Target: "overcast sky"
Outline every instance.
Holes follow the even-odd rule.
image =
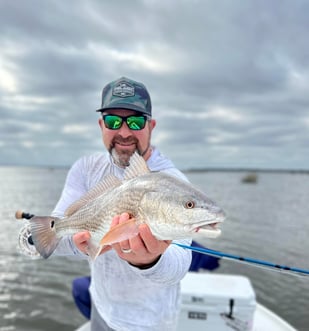
[[[308,40],[309,22],[309,0],[264,0],[254,1],[232,0],[172,0],[162,1],[148,0],[97,1],[27,0],[22,1],[0,0],[0,165],[48,165],[55,166],[70,165],[82,155],[104,150],[97,121],[99,116],[95,111],[100,105],[101,90],[105,84],[122,76],[126,76],[145,83],[152,97],[153,115],[158,121],[153,136],[153,143],[181,169],[208,167],[232,167],[309,169],[309,44]]]

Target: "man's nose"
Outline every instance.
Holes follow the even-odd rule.
[[[124,138],[126,138],[132,135],[132,133],[128,126],[126,122],[124,120],[124,122],[119,130],[118,134],[122,136]]]

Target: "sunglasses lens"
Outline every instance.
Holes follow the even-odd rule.
[[[103,119],[106,127],[109,129],[113,130],[117,130],[121,128],[123,121],[125,120],[130,130],[140,130],[144,128],[147,120],[145,116],[135,116],[123,117],[115,115],[103,115]]]
[[[144,128],[145,127],[146,119],[144,116],[129,116],[127,119],[127,123],[128,127],[132,130],[140,130]]]
[[[108,129],[116,130],[120,128],[122,124],[122,120],[123,121],[121,117],[114,115],[105,115],[103,116],[104,122],[105,124]]]

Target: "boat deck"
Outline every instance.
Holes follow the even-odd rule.
[[[181,294],[182,302],[177,331],[199,331],[206,329],[220,331],[229,331],[239,329],[249,331],[298,331],[288,323],[269,309],[257,302],[255,292],[250,281],[247,277],[236,275],[229,275],[189,272],[181,282]],[[90,331],[90,323],[87,322],[75,331]],[[201,314],[202,318],[197,319],[192,317],[195,314]]]
[[[254,316],[254,322],[252,331],[263,331],[267,330],[276,331],[298,331],[277,315],[262,305],[257,303],[256,310]],[[90,322],[87,322],[75,331],[90,331]],[[184,331],[180,326],[177,331]],[[200,330],[191,329],[191,331],[202,331]]]

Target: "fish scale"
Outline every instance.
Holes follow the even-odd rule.
[[[129,195],[127,191],[109,192],[99,198],[69,217],[67,224],[65,219],[61,222],[57,226],[57,234],[61,235],[66,234],[71,234],[75,232],[75,229],[84,230],[88,230],[93,236],[102,238],[104,234],[108,233],[113,216],[126,212],[138,218],[138,202],[140,199],[137,192],[131,191]],[[85,224],[85,219],[92,219]],[[115,191],[119,191],[116,188]]]

